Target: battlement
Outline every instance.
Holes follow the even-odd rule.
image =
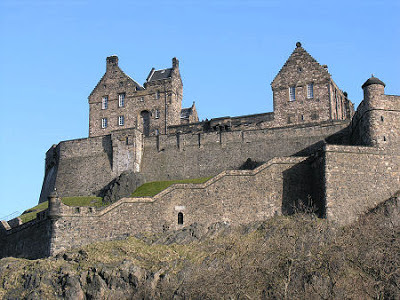
[[[55,254],[71,247],[84,245],[94,241],[121,238],[141,232],[156,232],[179,228],[193,223],[208,224],[223,221],[235,224],[264,220],[278,214],[291,214],[304,205],[335,224],[344,225],[353,222],[361,214],[397,192],[400,179],[400,96],[384,94],[385,83],[373,76],[362,85],[364,97],[355,114],[351,101],[333,80],[326,67],[318,63],[299,43],[272,82],[274,112],[232,117],[228,116],[199,122],[195,105],[182,109],[182,83],[179,71],[179,60],[172,58],[172,67],[157,70],[153,67],[142,87],[120,69],[117,55],[106,58],[106,72],[89,96],[89,137],[61,142],[50,147],[46,154],[45,176],[39,202],[49,201],[49,209],[38,214],[36,219],[24,224],[17,218],[0,224],[0,258],[8,255],[36,258]],[[213,177],[203,184],[174,184],[153,197],[127,198],[138,185],[145,182],[195,178]],[[104,196],[111,204],[106,207],[73,207],[65,205],[59,200],[62,196]],[[258,167],[253,170],[243,170],[251,159]]]

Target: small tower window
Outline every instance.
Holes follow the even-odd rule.
[[[160,99],[160,93],[158,90],[155,95],[156,100],[157,99]]]
[[[160,135],[159,134],[159,129],[155,129],[154,131],[156,136]]]
[[[183,224],[183,214],[184,213],[180,212],[178,214],[178,224],[181,225]]]
[[[119,126],[124,126],[124,116],[119,116],[118,118],[118,122]]]
[[[313,99],[313,83],[309,83],[308,85],[307,83],[307,99]]]
[[[141,97],[139,98],[140,102],[144,102],[144,97]]]
[[[160,116],[160,111],[161,110],[157,109],[155,111],[155,117],[157,120]]]
[[[102,109],[107,109],[108,107],[108,96],[103,96],[102,101]]]
[[[107,122],[108,124],[107,119],[108,118],[102,118],[101,122],[101,126],[103,129],[107,128]]]
[[[125,93],[121,93],[117,96],[119,96],[119,100],[118,105],[120,107],[124,107],[125,97]]]
[[[295,101],[295,86],[291,86],[290,88],[289,86],[289,100],[291,101]]]

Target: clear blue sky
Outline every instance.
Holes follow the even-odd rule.
[[[372,73],[386,83],[386,94],[400,94],[400,1],[284,1],[238,0],[192,1],[97,1],[75,0],[63,1],[35,0],[1,0],[0,5],[0,87],[1,91],[0,146],[1,167],[0,178],[0,217],[37,205],[44,173],[44,154],[50,146],[64,140],[88,137],[88,108],[87,97],[105,71],[105,57],[114,54],[118,55],[121,69],[142,84],[152,67],[161,68],[169,67],[173,56],[179,57],[184,86],[184,106],[190,106],[195,99],[200,119],[231,115],[232,116],[272,111],[272,96],[270,83],[293,50],[297,41],[301,41],[305,49],[322,64],[327,64],[335,82],[349,94],[350,98],[357,106],[362,99],[361,85]]]

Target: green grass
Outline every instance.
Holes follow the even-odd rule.
[[[131,197],[150,197],[154,196],[160,192],[164,190],[173,184],[180,183],[191,183],[198,184],[203,183],[213,177],[204,177],[202,178],[188,179],[180,180],[162,181],[158,181],[146,183],[138,187],[131,195]]]
[[[36,218],[36,214],[48,208],[48,203],[47,201],[41,203],[36,206],[26,210],[23,213],[20,217],[22,221],[22,223],[25,223],[30,221]]]
[[[65,205],[72,206],[86,206],[99,207],[104,205],[101,197],[89,196],[80,196],[78,197],[64,197],[63,196],[62,201]]]
[[[81,196],[79,197],[65,197],[61,198],[63,204],[70,206],[86,206],[99,207],[104,205],[102,201],[102,198],[93,196]],[[30,221],[36,218],[36,214],[47,209],[48,207],[48,201],[46,201],[36,206],[26,210],[23,213],[20,217],[22,221],[22,223],[25,223]]]

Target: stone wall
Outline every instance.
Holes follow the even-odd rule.
[[[212,176],[228,169],[237,169],[249,158],[261,162],[266,162],[274,157],[295,155],[300,152],[304,157],[314,151],[321,141],[345,128],[349,122],[346,121],[339,121],[316,124],[307,124],[277,128],[241,131],[219,131],[204,133],[192,133],[144,138],[144,150],[142,162],[142,172],[148,181],[204,177]]]
[[[56,187],[59,194],[63,196],[80,196],[95,195],[115,177],[112,171],[112,163],[113,163],[111,135],[83,139],[79,139],[61,142],[55,147],[51,147],[49,157],[56,156],[56,165],[48,164],[49,167],[45,174],[45,178],[41,193],[40,202],[46,201],[49,193]]]
[[[47,211],[43,211],[38,218],[24,224],[10,227],[8,223],[4,221],[0,224],[0,258],[9,256],[35,259],[49,256],[50,254],[51,235],[52,231],[51,229],[52,221],[46,217]]]
[[[297,202],[307,198],[312,192],[312,185],[310,179],[311,166],[308,160],[302,157],[292,158],[275,158],[252,171],[246,170],[225,171],[203,184],[175,184],[152,198],[124,198],[103,209],[84,207],[70,207],[60,204],[60,211],[55,215],[59,218],[55,221],[53,241],[51,253],[55,254],[63,249],[90,243],[94,241],[115,239],[142,232],[157,232],[170,229],[176,229],[196,222],[206,225],[216,222],[225,221],[234,224],[261,220],[290,211]],[[182,225],[178,224],[178,216],[179,212],[183,213],[184,221]]]
[[[115,178],[125,171],[141,172],[141,180],[146,181],[206,177],[216,175],[224,170],[238,168],[249,158],[263,163],[276,156],[291,156],[301,151],[301,155],[309,155],[321,141],[343,129],[348,125],[348,121],[339,121],[316,124],[307,124],[277,128],[240,131],[217,131],[168,135],[162,135],[143,138],[141,133],[134,128],[115,131],[110,135],[61,142],[56,146],[52,146],[46,157],[46,172],[41,194],[40,202],[46,201],[49,194],[56,187],[60,196],[77,196],[96,195]]]
[[[336,223],[341,224],[348,224],[353,221],[361,214],[374,207],[379,203],[389,198],[399,190],[400,184],[400,156],[389,152],[383,149],[370,147],[350,146],[326,145],[321,155],[323,155],[325,180],[325,189],[326,217]]]

